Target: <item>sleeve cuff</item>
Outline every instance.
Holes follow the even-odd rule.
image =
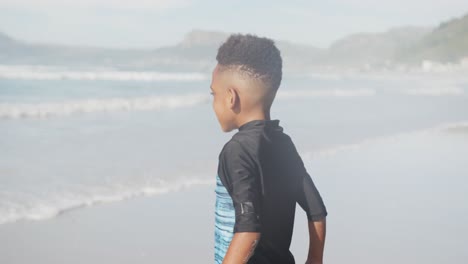
[[[259,225],[244,225],[238,224],[240,225],[235,225],[234,228],[233,233],[242,232],[261,232],[261,226]]]
[[[324,218],[328,215],[327,211],[324,212],[324,213],[313,215],[307,214],[308,221],[318,221]]]

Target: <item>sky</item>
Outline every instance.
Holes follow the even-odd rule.
[[[0,0],[0,31],[14,38],[33,43],[48,43],[119,48],[154,48],[175,44],[183,39],[184,34],[194,29],[229,32],[251,33],[276,39],[286,40],[297,43],[309,44],[319,47],[326,47],[338,39],[350,34],[360,32],[382,32],[394,27],[411,26],[435,26],[442,22],[468,13],[468,0],[395,0],[391,1],[375,0],[334,0],[320,1],[312,0],[304,1],[290,0],[286,1],[262,0],[253,1],[187,0],[31,0]]]

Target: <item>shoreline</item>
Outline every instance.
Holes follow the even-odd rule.
[[[440,263],[443,257],[449,256],[449,262],[458,263],[467,257],[462,241],[453,236],[456,232],[460,238],[468,234],[464,224],[468,219],[468,208],[464,202],[467,197],[465,193],[468,150],[468,138],[465,129],[454,131],[449,129],[439,133],[408,134],[393,140],[376,141],[360,148],[350,148],[334,155],[311,160],[308,171],[322,195],[328,211],[326,245],[324,258],[327,262],[340,263],[348,261],[352,263],[394,263],[403,258],[410,259],[414,263]],[[149,197],[143,197],[89,207],[84,210],[73,210],[57,217],[42,221],[23,221],[0,225],[0,244],[2,248],[0,263],[41,263],[60,264],[65,262],[70,264],[87,263],[93,264],[108,263],[213,263],[214,254],[214,208],[215,198],[214,185],[203,185]],[[305,260],[308,244],[308,233],[304,211],[297,205],[291,250],[298,264]],[[434,211],[443,211],[452,216],[451,224],[445,229],[432,229],[447,222],[445,217],[434,215]],[[439,256],[440,249],[449,253],[445,256]]]
[[[152,263],[156,260],[162,260],[166,263],[178,263],[190,261],[190,259],[200,259],[200,263],[211,261],[211,256],[205,245],[211,242],[210,229],[215,223],[210,214],[200,214],[199,211],[211,212],[214,207],[214,187],[208,186],[198,186],[179,191],[167,193],[163,195],[126,200],[118,203],[107,203],[90,207],[85,210],[73,210],[57,217],[42,221],[21,221],[0,225],[0,243],[7,254],[0,254],[0,263],[32,263],[37,259],[47,260],[47,263],[62,263],[62,255],[73,256],[66,263],[130,263],[136,260],[140,263]],[[57,255],[56,251],[60,248],[65,251]],[[25,248],[29,249],[27,255],[23,254]]]

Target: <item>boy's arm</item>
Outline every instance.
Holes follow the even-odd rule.
[[[223,261],[223,264],[234,264],[247,263],[247,262],[253,253],[258,242],[260,238],[260,232],[239,232],[234,234],[227,252]]]
[[[300,156],[298,159],[299,163],[297,167],[298,171],[302,178],[301,186],[296,195],[297,202],[303,209],[306,213],[308,221],[309,237],[309,244],[308,257],[306,264],[323,264],[323,255],[326,232],[326,217],[328,214],[325,204],[311,177],[308,173]]]
[[[308,256],[306,264],[323,264],[323,256],[324,246],[326,234],[326,216],[322,220],[314,221],[308,221],[309,235],[309,247]]]
[[[260,201],[261,195],[258,183],[258,172],[256,168],[255,161],[251,159],[249,152],[236,141],[230,141],[224,148],[220,158],[220,164],[218,173],[222,182],[229,188],[235,212],[235,223],[233,229],[234,234],[223,261],[223,264],[235,264],[246,263],[253,253],[260,239],[261,233],[261,208]]]

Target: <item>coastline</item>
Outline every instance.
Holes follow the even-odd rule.
[[[305,159],[308,170],[323,197],[329,213],[327,220],[327,233],[324,260],[333,263],[395,263],[402,259],[407,259],[414,263],[439,263],[448,257],[450,263],[459,263],[467,257],[461,238],[467,235],[468,208],[465,202],[467,197],[465,193],[468,150],[468,139],[465,127],[456,130],[446,129],[413,133],[365,144],[358,148],[347,148],[332,155],[317,156],[314,160]],[[100,204],[78,210],[72,210],[55,218],[39,221],[21,221],[0,225],[0,263],[91,263],[213,263],[214,207],[215,198],[214,184],[194,186],[177,191],[149,197],[140,197],[119,202]],[[298,264],[304,261],[307,253],[308,235],[305,215],[297,205],[291,250]],[[440,256],[439,250],[447,251],[447,256]],[[446,225],[446,215],[450,215],[450,225]],[[433,226],[446,226],[435,230]]]

